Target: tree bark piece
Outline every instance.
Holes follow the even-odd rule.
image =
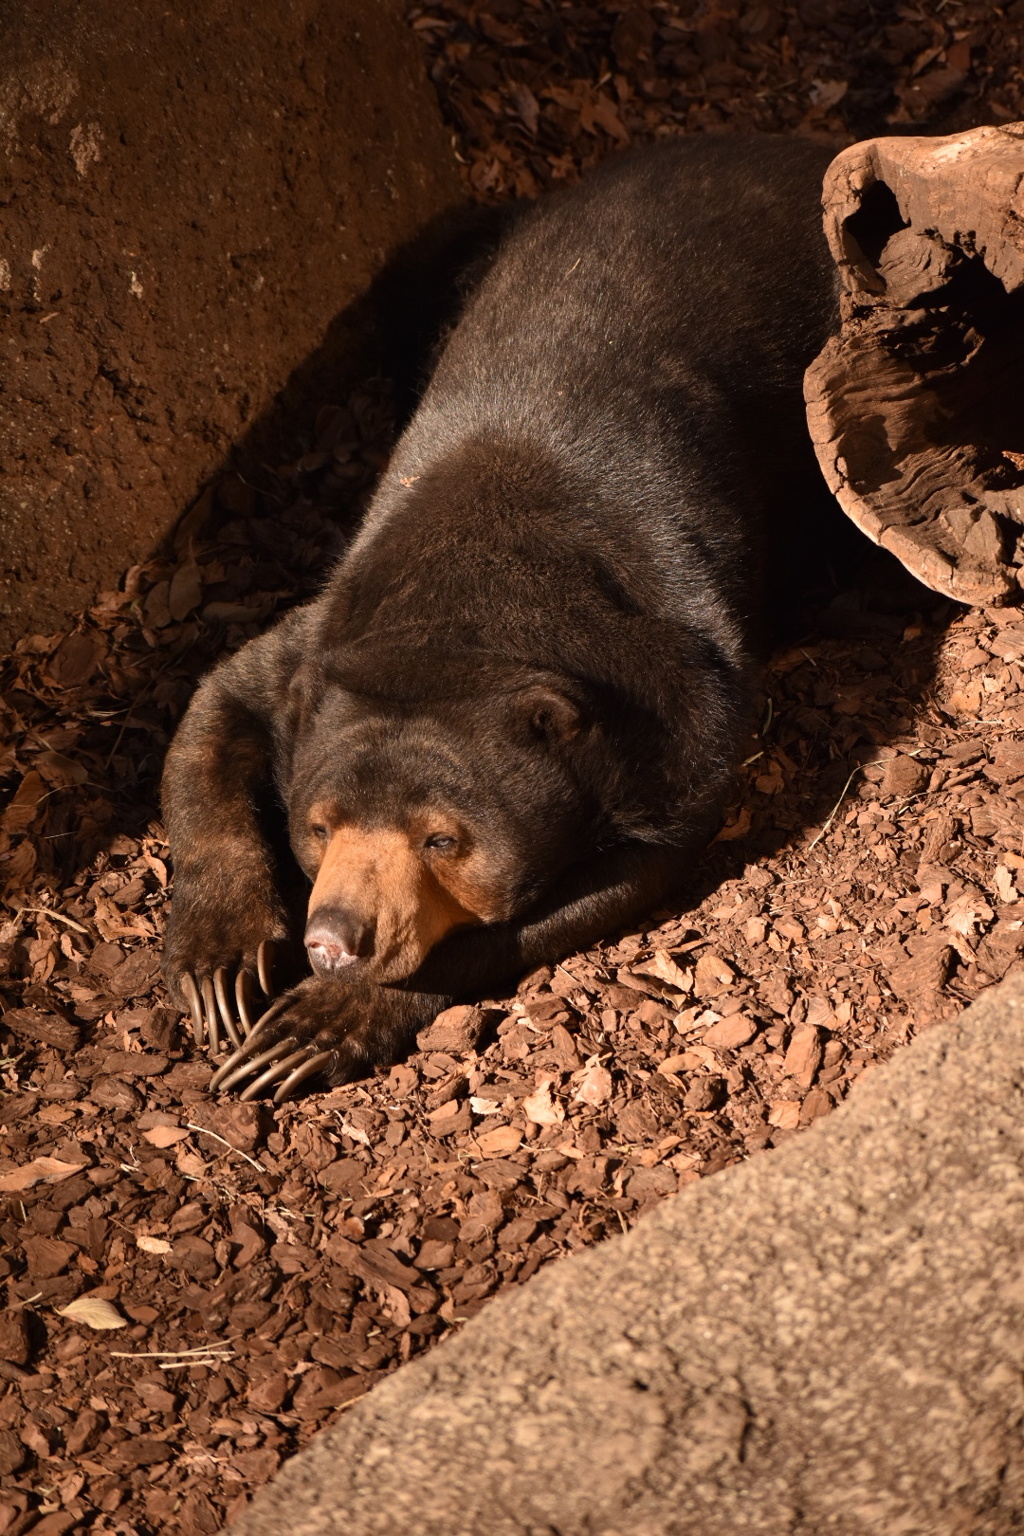
[[[1022,1346],[1024,1311],[1024,1119],[1019,1108],[1024,1052],[1024,980],[993,989],[957,1021],[932,1027],[886,1064],[863,1075],[844,1106],[781,1149],[702,1181],[663,1203],[628,1235],[561,1263],[485,1308],[455,1338],[379,1385],[288,1464],[230,1529],[236,1536],[520,1536],[790,1536],[798,1530],[850,1536],[991,1536],[1017,1529],[1024,1504]]]
[[[826,234],[841,277],[841,327],[804,376],[808,423],[824,475],[846,513],[873,541],[888,549],[924,584],[959,601],[988,607],[1020,602],[1024,561],[1024,129],[1024,122],[943,137],[880,138],[853,145],[838,156],[826,174],[823,196]]]

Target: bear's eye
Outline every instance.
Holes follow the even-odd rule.
[[[456,840],[453,836],[441,833],[430,835],[425,841],[424,847],[440,851],[450,851],[456,847]]]
[[[329,836],[328,829],[324,826],[320,824],[315,824],[310,829],[313,836],[320,842],[326,842]]]

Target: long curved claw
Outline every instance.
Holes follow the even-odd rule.
[[[214,973],[214,988],[221,1021],[233,1045],[237,1048],[243,1044],[242,1037],[235,1019],[227,989],[227,968],[221,965]]]
[[[289,1006],[290,999],[287,994],[272,1003],[258,1019],[253,1027],[252,1034],[247,1046],[253,1049],[258,1048],[257,1035],[275,1018]]]
[[[180,978],[179,984],[184,995],[191,1014],[194,1038],[200,1047],[204,1044],[205,1034],[202,1001],[195,979],[191,972],[184,972]]]
[[[282,1076],[288,1076],[293,1068],[307,1060],[310,1047],[304,1046],[282,1059],[275,1062],[239,1095],[240,1102],[247,1102],[258,1096],[265,1088],[281,1080]],[[295,1044],[293,1039],[286,1043],[290,1046]]]
[[[273,1097],[274,1104],[279,1104],[285,1100],[292,1091],[304,1081],[315,1074],[333,1058],[334,1051],[322,1051],[314,1055],[294,1069],[279,1086]]]
[[[263,940],[258,947],[257,956],[257,968],[260,985],[265,995],[269,998],[273,998],[275,991],[272,979],[272,970],[275,957],[275,946],[273,940]]]
[[[244,969],[240,969],[236,974],[235,985],[235,1000],[237,1015],[242,1024],[245,1036],[248,1037],[253,1032],[253,1024],[249,1008],[249,1002],[251,994],[251,979],[248,972]]]
[[[215,1072],[208,1085],[208,1092],[215,1092],[225,1083],[235,1068],[248,1061],[250,1056],[247,1042],[244,1046],[235,1051]]]
[[[217,1005],[213,981],[211,977],[207,976],[202,981],[201,990],[204,1007],[205,1019],[210,1055],[219,1055],[220,1045],[220,1036]]]
[[[277,1061],[282,1057],[293,1051],[297,1043],[294,1038],[288,1037],[256,1055],[249,1053],[246,1047],[234,1054],[211,1082],[210,1089],[226,1090],[236,1086],[264,1066]]]
[[[276,998],[253,1024],[251,1012],[256,983],[253,973],[236,972],[226,965],[202,983],[202,1000],[212,1048],[216,1048],[218,1022],[222,1047],[226,1029],[236,1048],[223,1052],[209,1083],[210,1092],[237,1091],[241,1103],[266,1095],[278,1106],[318,1074],[337,1078],[341,1057],[345,1055],[346,1011],[351,1001],[346,991],[337,992],[314,977]],[[263,970],[267,971],[267,950],[263,951]],[[246,1030],[246,1039],[238,1039],[238,1029]],[[361,1043],[356,1053],[366,1049]]]
[[[261,1043],[260,1036],[261,1030],[283,1011],[288,1005],[288,998],[280,998],[268,1008],[253,1027],[248,1037],[219,1069],[211,1080],[209,1086],[210,1091],[232,1086],[272,1057],[268,1050],[258,1054]],[[296,1043],[290,1038],[283,1043],[290,1049]],[[277,1052],[281,1042],[277,1042],[269,1050]]]
[[[208,1085],[208,1092],[216,1092],[228,1078],[235,1068],[248,1060],[249,1056],[247,1043],[232,1054],[215,1072]]]

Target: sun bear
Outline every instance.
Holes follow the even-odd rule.
[[[820,225],[820,182],[831,152],[797,140],[706,138],[676,141],[618,158],[515,219],[449,335],[358,532],[320,595],[220,665],[200,686],[168,754],[163,793],[175,875],[164,972],[216,1054],[225,1036],[237,1047],[212,1084],[283,1097],[313,1078],[332,1085],[396,1060],[435,1014],[456,1000],[493,994],[523,975],[643,916],[680,883],[714,829],[751,720],[765,603],[813,537],[820,482],[804,424],[801,377],[835,323],[834,280]],[[267,947],[290,939],[296,886],[306,896],[303,939],[311,971],[252,1024],[257,982],[269,993]],[[287,818],[283,837],[272,826],[275,802]]]

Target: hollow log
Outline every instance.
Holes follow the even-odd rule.
[[[838,156],[825,176],[823,199],[826,235],[841,279],[841,325],[804,377],[808,422],[823,473],[845,512],[873,541],[888,549],[926,586],[964,603],[994,607],[1021,602],[1024,574],[1024,122],[941,137],[878,138],[853,145]]]

